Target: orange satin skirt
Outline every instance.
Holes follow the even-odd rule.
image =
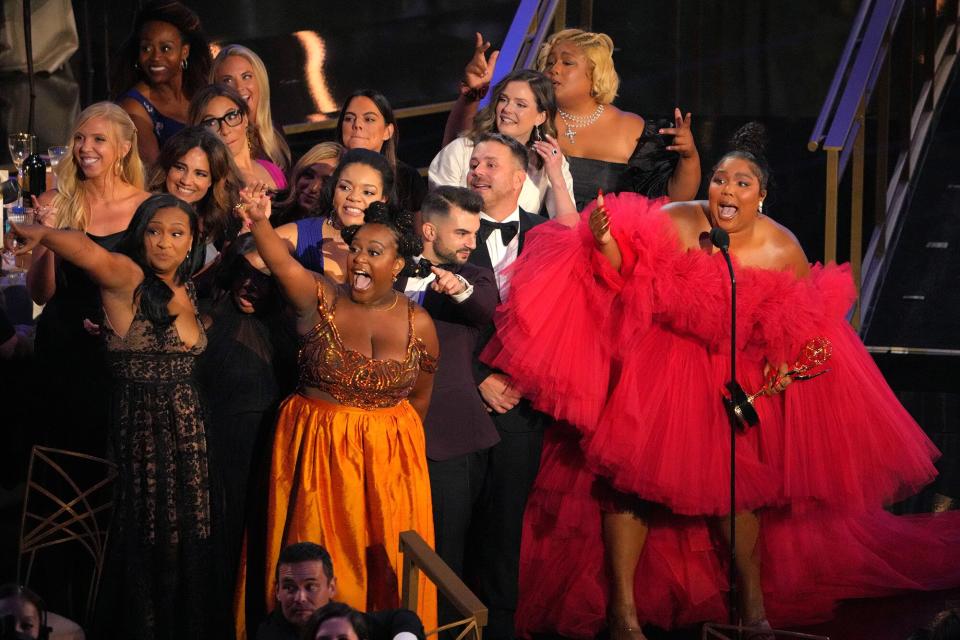
[[[246,548],[241,558],[236,597],[236,618],[238,638],[246,637],[246,604],[247,580],[264,580],[267,612],[275,607],[275,574],[278,555],[285,545],[306,541],[322,544],[332,556],[337,589],[334,598],[364,612],[399,608],[402,561],[399,549],[399,532],[413,529],[433,548],[434,533],[424,431],[419,415],[406,400],[391,408],[367,410],[314,399],[295,393],[285,400],[280,410],[273,445],[265,539],[265,566],[248,566]],[[427,631],[436,628],[437,593],[434,585],[421,575],[417,611]]]

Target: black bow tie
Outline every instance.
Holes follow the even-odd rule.
[[[432,274],[431,267],[435,266],[441,269],[455,273],[459,271],[461,265],[450,263],[440,263],[434,264],[428,259],[421,257],[412,270],[412,277],[424,278]]]
[[[501,238],[504,246],[509,245],[513,238],[516,237],[519,231],[519,222],[495,222],[484,219],[481,219],[480,236],[481,240],[485,242],[494,229],[499,229],[501,233]]]

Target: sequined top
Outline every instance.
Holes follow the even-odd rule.
[[[415,304],[407,299],[409,327],[407,353],[404,361],[371,358],[344,346],[334,321],[337,295],[328,308],[321,289],[318,293],[318,304],[321,320],[313,329],[302,337],[298,363],[301,387],[312,387],[329,394],[341,404],[368,409],[392,407],[403,401],[414,387],[420,371],[431,373],[436,371],[438,358],[428,353],[423,342],[415,336],[414,327]]]

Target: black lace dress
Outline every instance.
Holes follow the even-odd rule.
[[[180,639],[210,637],[211,550],[211,516],[205,424],[199,394],[193,379],[197,359],[208,343],[202,327],[197,345],[185,346],[173,324],[160,331],[138,310],[126,335],[120,336],[105,322],[104,327],[107,361],[113,380],[111,400],[111,456],[119,465],[117,496],[108,565],[109,588],[100,594],[101,611],[112,610],[112,619],[104,636],[146,639]]]

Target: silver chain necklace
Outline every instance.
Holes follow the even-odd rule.
[[[565,135],[567,136],[571,144],[575,143],[576,130],[587,127],[595,123],[600,117],[604,111],[604,104],[598,104],[596,109],[590,116],[579,116],[568,113],[558,108],[558,112],[566,127]]]

